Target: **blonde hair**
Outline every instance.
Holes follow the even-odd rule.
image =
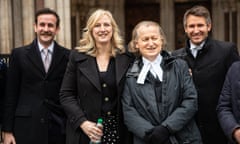
[[[125,51],[124,45],[124,41],[120,34],[120,31],[110,11],[105,10],[101,9],[98,9],[92,13],[89,18],[85,27],[82,35],[82,39],[80,39],[80,46],[75,48],[80,52],[83,52],[87,54],[92,56],[96,56],[97,55],[97,51],[95,42],[93,38],[92,31],[92,30],[99,19],[105,15],[108,16],[111,22],[111,24],[113,28],[113,34],[111,40],[111,54],[112,56],[116,56],[117,53],[124,53]]]
[[[133,53],[138,56],[140,55],[139,49],[137,48],[136,47],[136,41],[138,38],[138,34],[139,28],[143,26],[147,27],[152,26],[158,27],[160,36],[161,36],[162,44],[162,49],[165,49],[167,44],[166,38],[164,33],[162,29],[159,24],[153,21],[142,21],[138,23],[134,28],[132,32],[132,38],[128,45],[128,47],[129,51]]]

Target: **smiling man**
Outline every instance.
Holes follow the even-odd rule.
[[[4,144],[65,144],[65,115],[59,103],[59,92],[65,70],[68,60],[69,51],[55,42],[54,39],[59,30],[59,17],[56,12],[47,8],[45,8],[38,11],[35,15],[35,21],[34,28],[36,35],[36,37],[31,44],[18,48],[13,49],[10,58],[9,68],[7,74],[6,96],[5,97],[4,105],[3,128],[2,126]]]
[[[239,58],[237,50],[236,45],[232,43],[219,41],[213,39],[209,37],[209,32],[211,31],[212,25],[209,11],[205,7],[201,6],[195,6],[190,9],[186,11],[183,21],[184,27],[185,32],[188,38],[186,43],[186,47],[173,52],[173,55],[181,55],[181,57],[187,61],[192,72],[193,79],[198,93],[198,111],[196,117],[196,121],[201,133],[202,138],[204,144],[226,144],[227,140],[222,131],[217,118],[216,107],[220,93],[222,88],[226,73],[233,62],[238,60]]]

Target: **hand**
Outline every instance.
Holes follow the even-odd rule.
[[[12,133],[8,132],[3,132],[2,136],[3,134],[3,144],[16,144],[15,138],[14,137]]]
[[[100,139],[101,137],[102,135],[103,137],[103,130],[101,128],[97,127],[95,122],[88,121],[84,121],[80,126],[80,127],[89,138],[91,141],[96,141]]]
[[[151,129],[145,132],[144,140],[146,143],[147,144],[151,143],[150,142],[153,130],[154,129]]]
[[[160,126],[155,126],[157,127],[153,128],[151,135],[150,133],[150,142],[153,144],[164,144],[168,139],[170,135],[169,131],[166,127],[159,125]]]
[[[238,128],[234,130],[233,135],[237,143],[240,144],[240,128]]]

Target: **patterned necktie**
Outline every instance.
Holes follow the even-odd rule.
[[[50,51],[48,49],[44,49],[42,50],[44,57],[43,62],[45,70],[45,72],[49,72],[48,71],[50,64],[50,58],[49,54],[50,56]]]

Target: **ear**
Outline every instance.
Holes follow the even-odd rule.
[[[184,28],[185,33],[187,33],[187,29],[185,25]]]
[[[208,24],[207,25],[208,32],[211,31],[212,25],[210,24],[212,23]]]
[[[56,29],[56,34],[60,31],[60,27],[59,25]]]
[[[38,25],[34,24],[34,31],[36,34],[37,30],[37,26]]]
[[[134,44],[136,49],[139,49],[139,46],[137,41],[135,39]]]

